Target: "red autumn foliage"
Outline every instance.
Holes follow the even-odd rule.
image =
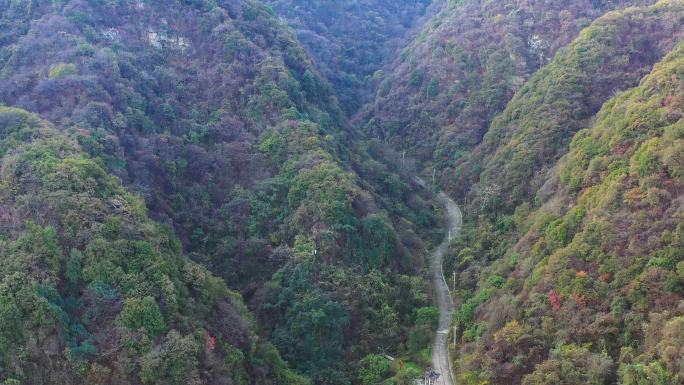
[[[560,310],[561,306],[560,299],[559,295],[554,291],[556,290],[550,290],[547,295],[549,301],[551,305],[553,310],[556,311]]]
[[[205,331],[205,343],[206,347],[209,351],[213,351],[214,350],[216,346],[216,342],[214,337],[207,331],[206,333]]]

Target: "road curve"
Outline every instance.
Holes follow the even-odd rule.
[[[435,294],[436,303],[440,312],[438,330],[433,343],[432,354],[432,362],[433,368],[441,374],[434,385],[454,385],[449,361],[448,346],[448,336],[451,323],[454,306],[443,272],[442,263],[450,242],[450,237],[452,237],[460,230],[462,222],[462,216],[459,208],[454,201],[445,194],[441,192],[438,196],[439,201],[443,204],[446,210],[447,228],[447,233],[444,240],[432,253],[430,260],[430,272]]]

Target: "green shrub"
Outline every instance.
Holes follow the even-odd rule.
[[[651,138],[643,143],[632,158],[632,167],[638,176],[642,177],[646,177],[659,171],[662,167],[658,158],[659,138]]]
[[[199,347],[197,343],[191,335],[183,336],[173,329],[167,335],[161,351],[152,351],[143,357],[141,365],[140,377],[144,383],[148,384],[169,385],[178,385],[190,382],[193,383],[199,380],[197,370],[198,361],[196,356],[199,351]]]
[[[122,310],[118,317],[118,321],[124,326],[130,329],[136,330],[142,328],[151,337],[157,336],[166,330],[166,326],[163,319],[159,306],[153,297],[148,296],[143,298],[129,298],[125,300]]]
[[[58,63],[50,68],[48,75],[50,79],[59,79],[67,76],[77,74],[77,69],[75,65],[71,63]]]
[[[416,325],[425,325],[429,326],[432,330],[436,330],[438,326],[439,316],[439,311],[436,307],[431,306],[427,307],[423,307],[416,310]]]
[[[359,379],[363,385],[379,385],[386,377],[389,367],[389,363],[386,358],[375,354],[369,354],[362,361],[362,367],[359,371]]]

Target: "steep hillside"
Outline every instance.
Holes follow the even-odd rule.
[[[394,57],[395,52],[403,46],[407,34],[430,9],[437,9],[444,1],[420,0],[349,0],[345,1],[329,0],[303,1],[297,0],[267,0],[266,3],[295,30],[298,38],[322,73],[332,84],[344,110],[351,115],[361,107],[378,70]]]
[[[611,12],[583,30],[579,37],[559,52],[549,64],[534,74],[510,101],[503,112],[494,119],[482,142],[460,161],[456,162],[454,180],[447,185],[462,194],[469,191],[472,210],[491,214],[499,212],[509,213],[525,200],[529,202],[544,181],[547,172],[566,151],[573,134],[586,125],[603,103],[616,91],[634,86],[681,38],[684,31],[684,3],[677,1],[666,1],[650,7]]]
[[[565,1],[293,0],[0,0],[0,384],[238,384],[410,385],[429,365],[436,328],[451,345],[456,384],[477,384],[684,384],[684,227],[681,191],[684,186],[684,0]],[[463,204],[463,226],[451,242],[438,247],[433,266],[444,296],[452,288],[455,328],[444,334],[449,318],[432,306],[425,252],[444,236],[431,191],[416,177],[430,172],[434,184]],[[386,65],[407,35],[440,8],[390,65]],[[372,101],[359,110],[368,89],[376,90]]]
[[[416,356],[429,342],[416,310],[429,304],[424,283],[416,276],[422,269],[423,239],[429,239],[436,219],[430,203],[413,192],[408,183],[383,161],[397,156],[374,141],[354,144],[355,133],[347,126],[330,86],[322,80],[289,30],[280,24],[268,8],[252,0],[211,1],[36,1],[2,3],[3,44],[0,50],[0,102],[36,113],[63,131],[72,132],[82,150],[123,181],[124,186],[144,197],[153,218],[172,227],[188,255],[244,294],[257,319],[261,336],[272,340],[292,366],[318,383],[343,384],[356,380],[361,358],[385,345],[390,353],[399,351]],[[320,350],[320,341],[331,341],[331,348]],[[421,331],[422,340],[408,340]]]
[[[683,230],[681,201],[684,98],[684,47],[681,43],[635,88],[616,96],[604,105],[593,124],[575,135],[568,154],[560,162],[550,182],[557,184],[556,193],[544,199],[544,205],[518,224],[520,231],[527,233],[503,259],[481,273],[481,282],[489,282],[488,288],[480,287],[477,303],[470,300],[477,327],[465,335],[459,362],[464,383],[500,383],[547,384],[621,383],[626,384],[678,384],[683,382],[681,361],[683,336],[684,292],[682,269]],[[458,315],[465,316],[466,307]]]
[[[656,5],[613,12],[594,22],[521,88],[502,113],[495,119],[483,143],[466,156],[456,172],[464,191],[469,191],[466,226],[454,243],[454,253],[444,268],[459,276],[455,293],[461,302],[456,318],[459,329],[458,364],[462,383],[524,383],[528,384],[577,383],[642,383],[646,377],[670,378],[672,384],[680,381],[668,358],[659,354],[656,345],[672,350],[660,338],[675,338],[676,318],[666,333],[644,338],[648,330],[663,329],[668,320],[681,312],[681,279],[675,276],[680,253],[677,238],[677,175],[660,170],[637,173],[638,149],[644,141],[665,135],[664,127],[679,121],[681,114],[671,103],[681,91],[681,46],[668,55],[636,89],[606,104],[594,119],[599,106],[619,90],[636,83],[651,64],[682,40],[684,2],[663,0]],[[672,274],[651,270],[649,260],[669,253]],[[671,142],[661,150],[673,155],[679,151],[680,143]],[[567,142],[575,135],[570,152],[559,164],[556,160],[568,151]],[[661,323],[642,329],[642,322],[651,319]],[[469,190],[466,181],[473,177],[480,182]]]
[[[273,346],[257,339],[253,322],[238,294],[229,291],[224,282],[182,255],[180,243],[168,227],[149,220],[144,202],[126,191],[115,177],[107,174],[99,161],[86,155],[74,140],[55,130],[50,124],[23,110],[0,107],[0,374],[4,384],[191,384],[304,384],[308,382],[289,371]]]
[[[648,4],[654,1],[485,1],[452,1],[432,19],[387,72],[377,89],[375,101],[367,106],[361,120],[370,135],[381,138],[423,161],[432,161],[439,170],[452,166],[481,141],[494,117],[503,110],[509,100],[531,75],[553,57],[556,51],[570,42],[589,23],[609,10],[635,4]],[[451,181],[452,171],[442,172],[444,182]]]

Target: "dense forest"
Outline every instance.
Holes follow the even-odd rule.
[[[271,5],[280,18],[284,18],[295,31],[299,40],[309,53],[321,73],[329,80],[335,91],[342,107],[348,114],[353,114],[368,100],[374,84],[383,76],[382,67],[391,60],[395,51],[403,44],[421,17],[426,17],[442,4],[444,0],[405,0],[401,1],[385,0],[349,0],[341,1],[319,0],[310,1],[290,0],[266,0],[266,4]]]
[[[0,0],[0,384],[192,384],[411,385],[434,365],[432,346],[441,312],[434,300],[429,257],[444,238],[444,270],[455,308],[448,337],[452,373],[440,373],[443,384],[474,384],[574,384],[684,385],[684,217],[684,0],[487,1],[483,0]],[[439,190],[460,204],[464,223],[456,235],[447,230]]]
[[[661,2],[656,5],[611,13],[593,23],[526,83],[491,124],[482,144],[476,147],[452,176],[462,189],[470,218],[454,247],[449,269],[459,276],[456,289],[462,304],[456,317],[461,339],[459,363],[462,383],[477,383],[485,378],[497,384],[512,378],[525,384],[580,383],[679,383],[679,375],[658,358],[648,334],[648,320],[663,316],[662,325],[681,312],[682,293],[676,278],[651,271],[649,259],[672,246],[678,224],[676,188],[649,207],[631,205],[629,185],[666,192],[665,179],[676,186],[677,174],[663,170],[662,181],[651,184],[639,180],[634,157],[638,147],[648,139],[637,127],[661,128],[680,119],[675,109],[662,124],[657,118],[681,90],[682,82],[678,82],[677,45],[684,23],[684,5],[680,2]],[[622,113],[614,110],[615,92],[639,85],[632,93],[645,92],[646,84],[652,84],[649,92],[664,93],[661,101],[648,103],[638,97],[621,102]],[[657,77],[668,77],[676,87],[652,82]],[[661,366],[660,382],[647,382]],[[642,74],[662,59],[650,75],[642,79]],[[577,142],[592,149],[579,150]],[[677,261],[669,267],[675,272]]]
[[[448,184],[453,177],[453,165],[458,163],[470,149],[481,142],[492,121],[503,109],[530,76],[552,59],[557,51],[569,43],[596,18],[608,11],[634,5],[654,3],[647,0],[603,1],[576,0],[570,1],[553,0],[549,1],[451,1],[436,15],[397,57],[387,70],[377,89],[374,101],[365,107],[359,121],[371,137],[377,137],[391,143],[398,149],[406,149],[416,158],[432,164],[443,173],[442,184]]]
[[[3,44],[1,57],[0,101],[34,113],[50,122],[105,174],[116,178],[148,207],[150,218],[174,231],[174,250],[223,279],[225,285],[241,292],[253,315],[232,315],[238,323],[258,325],[259,335],[277,347],[290,366],[317,383],[347,383],[357,380],[362,359],[383,345],[419,359],[430,338],[430,315],[427,284],[421,280],[423,243],[434,239],[437,216],[428,197],[420,197],[392,163],[397,154],[375,142],[353,143],[359,135],[347,122],[329,85],[319,75],[288,28],[278,23],[272,11],[257,2],[160,2],[23,1],[2,3]],[[114,365],[106,340],[122,328],[137,331],[143,321],[121,325],[93,341],[77,364],[86,368],[101,361],[116,381],[155,383],[182,382],[190,379],[193,372],[165,366],[146,377],[143,364]],[[2,253],[15,256],[12,241],[37,225],[62,235],[68,226],[84,227],[77,217],[96,220],[102,215],[82,212],[68,222],[41,206],[58,203],[60,195],[80,194],[55,184],[56,196],[44,196],[46,203],[26,208],[35,216],[23,217],[18,208],[3,213],[13,226]],[[65,261],[55,262],[54,291],[65,298],[72,289],[76,309],[90,282],[71,289],[66,284]],[[163,293],[144,292],[134,298],[139,305],[161,309],[165,326],[173,315],[165,313]],[[44,384],[24,369],[31,361],[21,361],[2,370],[2,377]],[[260,376],[235,376],[228,383],[266,383],[279,378],[259,370]],[[88,242],[72,245],[55,241],[62,255],[83,254],[87,260]],[[253,343],[236,346],[235,360],[258,361]],[[25,195],[15,191],[8,172],[2,173],[9,200]],[[132,246],[116,246],[118,259],[134,258]],[[208,329],[199,313],[188,309],[190,321]],[[139,355],[158,351],[158,344],[141,345]],[[57,342],[67,339],[59,329],[51,335]],[[44,285],[41,273],[26,284]],[[14,356],[27,345],[18,344],[7,353]],[[67,312],[76,322],[85,315]],[[5,156],[10,160],[18,157],[11,149]],[[139,278],[147,285],[156,286],[150,278]],[[102,194],[96,180],[90,188]],[[114,290],[121,291],[112,281],[106,281]],[[62,356],[64,347],[54,346]]]
[[[181,245],[168,226],[150,220],[144,202],[124,189],[117,178],[108,174],[100,160],[89,157],[74,139],[60,133],[48,123],[21,109],[2,107],[0,113],[2,180],[0,191],[2,206],[2,283],[0,287],[0,359],[5,384],[32,383],[106,383],[110,377],[126,377],[134,373],[144,383],[229,383],[252,377],[263,383],[306,383],[303,379],[291,372],[273,346],[257,339],[254,324],[238,294],[229,290],[223,281],[183,255]]]

